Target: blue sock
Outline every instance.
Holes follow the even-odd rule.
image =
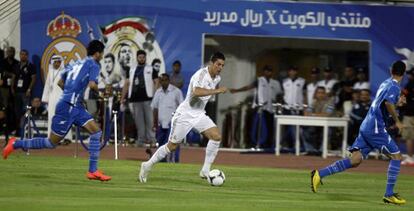
[[[41,149],[48,148],[50,149],[55,147],[50,141],[48,138],[35,138],[26,140],[25,139],[21,140],[16,140],[18,141],[14,142],[13,147],[15,149],[25,149],[23,150],[32,149]]]
[[[99,157],[100,151],[100,141],[102,133],[101,131],[91,135],[90,137],[89,144],[89,155],[90,153],[89,162],[89,172],[93,173],[94,172],[97,170],[97,165]]]
[[[339,160],[323,169],[320,169],[319,172],[320,177],[322,178],[326,176],[341,172],[352,167],[351,162],[352,161],[348,158],[341,160]]]
[[[400,171],[401,160],[390,160],[390,161],[387,173],[387,180],[386,191],[385,196],[387,197],[393,195],[394,193],[393,189],[397,180],[398,175]]]

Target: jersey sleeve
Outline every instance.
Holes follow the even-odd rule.
[[[391,86],[389,90],[388,91],[385,96],[385,100],[393,104],[397,104],[400,94],[400,88],[396,86]]]
[[[97,85],[99,81],[98,82],[99,77],[100,67],[99,65],[92,63],[90,67],[90,70],[89,81],[94,81]]]

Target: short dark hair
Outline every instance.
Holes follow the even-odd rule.
[[[392,66],[391,71],[393,75],[402,76],[403,76],[406,70],[406,66],[404,62],[400,61],[395,61],[397,62],[394,62]]]
[[[213,53],[210,59],[210,61],[214,63],[214,62],[218,60],[218,59],[225,60],[225,57],[223,53],[219,52],[215,52],[214,55]]]
[[[156,63],[161,63],[161,60],[157,58],[153,59],[151,66],[152,66]]]
[[[169,74],[165,73],[163,73],[162,72],[161,77],[167,77],[169,80]]]
[[[106,58],[111,58],[112,62],[115,63],[115,58],[113,54],[112,53],[108,53],[103,57]]]
[[[19,52],[24,53],[27,55],[29,55],[29,54],[28,50],[24,49],[23,49]]]
[[[89,42],[87,49],[87,55],[90,56],[91,56],[98,52],[98,53],[102,53],[103,52],[105,47],[103,43],[101,41],[97,40],[91,40],[93,41]]]
[[[148,54],[143,50],[138,50],[137,52],[137,56],[142,55],[146,56]]]
[[[321,90],[326,91],[326,88],[322,86],[317,86],[319,87],[316,87],[315,91],[320,89]]]
[[[272,72],[272,67],[268,65],[266,65],[263,67],[263,71],[268,71]]]
[[[181,62],[179,60],[175,60],[173,63],[173,65],[177,65],[176,64],[181,66]]]
[[[364,91],[369,93],[370,94],[371,94],[371,90],[369,89],[360,89],[360,92]]]

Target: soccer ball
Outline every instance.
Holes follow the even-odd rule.
[[[217,169],[214,169],[209,172],[209,174],[207,180],[212,186],[220,186],[224,183],[225,179],[225,175],[222,171]]]

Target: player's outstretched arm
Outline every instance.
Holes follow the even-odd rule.
[[[197,87],[195,87],[192,94],[194,95],[192,96],[201,97],[206,96],[219,94],[227,92],[228,89],[225,87],[220,87],[216,89],[208,89]]]

